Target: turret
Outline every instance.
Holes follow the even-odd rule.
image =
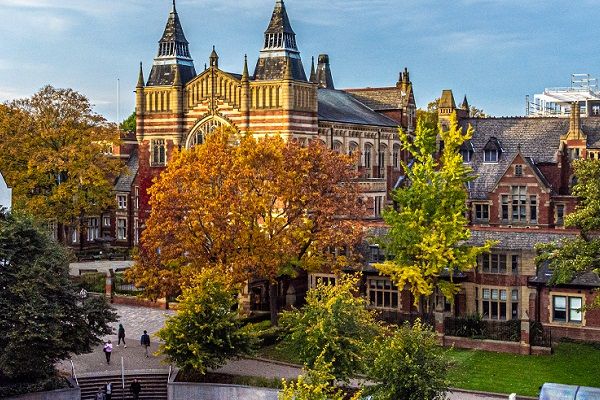
[[[275,6],[270,23],[264,35],[264,46],[260,53],[256,66],[254,74],[254,79],[259,80],[277,80],[282,78],[284,72],[284,68],[288,61],[292,64],[291,71],[292,79],[300,81],[307,81],[300,55],[296,42],[296,36],[291,26],[283,0],[277,0]]]
[[[329,56],[326,54],[319,55],[318,64],[316,72],[316,82],[320,88],[334,89],[334,85],[329,61]]]
[[[145,104],[144,99],[145,99],[144,90],[144,85],[143,66],[141,61],[140,63],[139,74],[135,92],[136,94],[136,105],[135,109],[136,117],[136,135],[139,142],[143,135],[143,116],[145,108]]]
[[[248,67],[247,56],[246,54],[244,57],[244,66],[241,81],[241,89],[240,110],[244,117],[244,125],[246,125],[242,128],[248,131],[249,127],[250,96],[250,87]]]
[[[218,63],[219,57],[215,49],[215,48],[214,44],[212,50],[209,60],[210,60],[210,64],[209,64],[211,67],[218,68]]]
[[[158,52],[153,64],[153,66],[146,86],[151,86],[172,85],[174,81],[174,72],[173,65],[177,65],[179,68],[181,82],[184,85],[196,75],[193,60],[189,51],[189,43],[186,38],[176,9],[174,0],[173,5],[163,34],[159,42]]]

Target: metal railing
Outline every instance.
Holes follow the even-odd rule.
[[[471,317],[465,318],[446,318],[444,321],[444,331],[446,335],[453,336],[466,337],[474,339],[484,339],[502,341],[519,342],[521,338],[521,331],[520,320],[496,321],[485,320]]]
[[[76,373],[75,374],[75,369],[74,364],[72,360],[70,360],[71,364],[71,377],[75,382],[78,387],[79,385],[79,384]]]

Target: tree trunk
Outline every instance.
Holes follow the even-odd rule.
[[[270,310],[271,322],[273,326],[277,326],[278,324],[279,301],[278,294],[278,285],[277,281],[275,282],[269,282],[269,300]]]

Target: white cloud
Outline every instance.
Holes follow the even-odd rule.
[[[516,34],[504,33],[496,33],[476,31],[467,31],[465,32],[455,32],[444,35],[444,40],[440,42],[438,37],[428,39],[434,43],[440,43],[442,51],[453,53],[470,52],[503,51],[527,46],[532,41]]]

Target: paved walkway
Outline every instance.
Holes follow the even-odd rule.
[[[144,355],[144,349],[140,345],[140,337],[144,329],[152,336],[152,354],[158,350],[158,340],[154,334],[163,326],[166,319],[175,312],[148,308],[115,305],[120,320],[113,325],[114,334],[106,337],[112,341],[114,346],[110,365],[107,365],[101,345],[97,346],[92,353],[72,357],[77,374],[96,372],[116,372],[121,370],[121,357],[123,357],[125,370],[158,369],[169,368],[162,357],[151,355],[148,359]],[[289,379],[294,379],[302,373],[302,368],[253,359],[233,360],[217,371],[222,373],[269,378],[275,377]],[[478,395],[466,393],[450,393],[447,400],[492,400],[507,399],[509,396],[499,397]],[[116,329],[119,323],[123,324],[126,331],[127,348],[117,346]],[[59,368],[70,373],[71,365],[68,360],[59,364]],[[354,385],[359,383],[355,380]]]
[[[119,305],[114,305],[120,320],[112,325],[114,334],[107,336],[103,340],[111,340],[113,345],[110,365],[107,365],[105,356],[102,350],[103,344],[96,347],[92,353],[74,356],[72,360],[75,366],[76,373],[121,371],[121,356],[123,359],[125,369],[131,370],[150,369],[164,369],[169,367],[163,361],[163,357],[152,356],[145,358],[144,349],[140,344],[140,340],[143,330],[147,330],[151,337],[151,352],[155,353],[158,349],[158,340],[154,334],[162,327],[167,317],[174,314],[174,311]],[[117,330],[119,322],[123,324],[126,332],[126,342],[128,347],[117,346]],[[58,365],[59,369],[70,372],[71,368],[70,361],[66,360]]]

